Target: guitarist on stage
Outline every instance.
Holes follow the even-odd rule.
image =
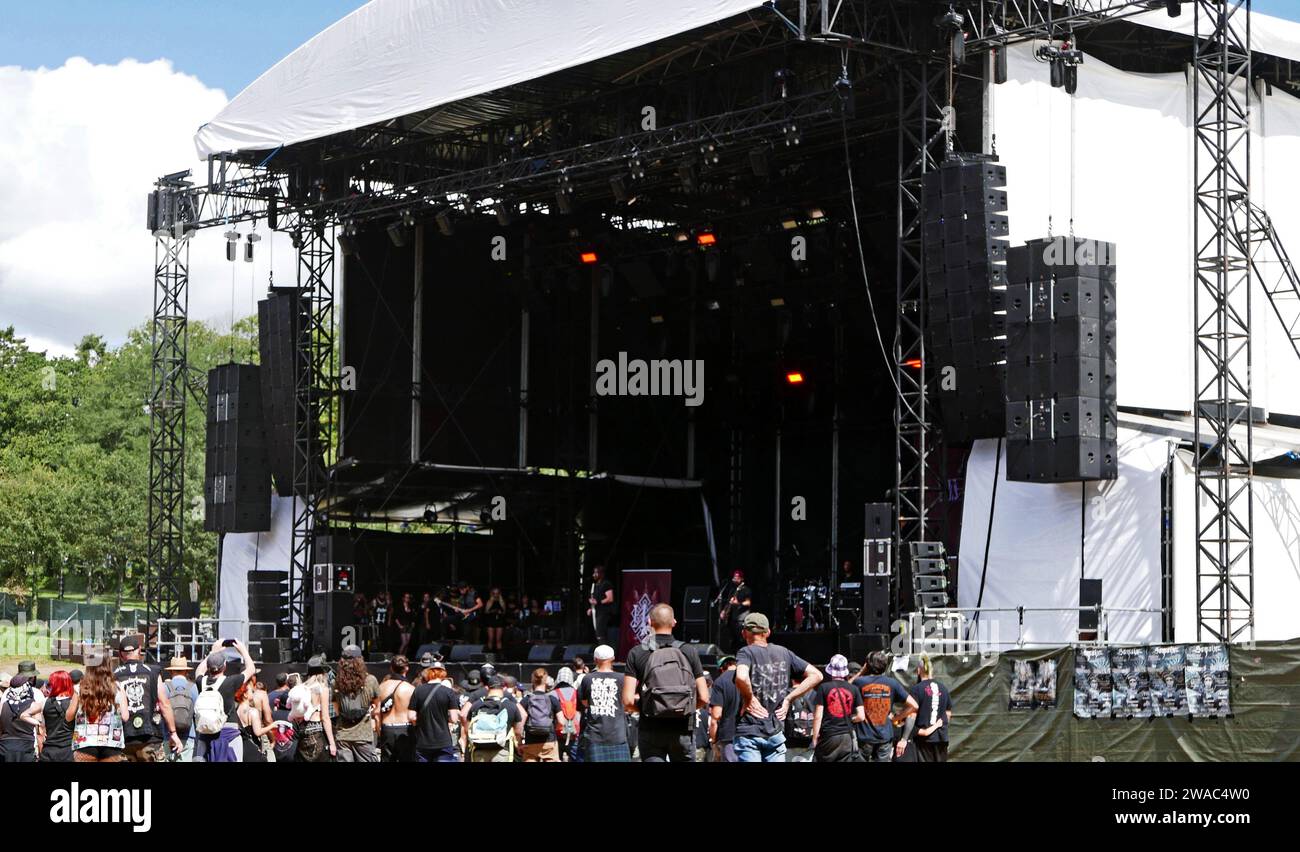
[[[753,608],[752,592],[745,582],[744,571],[736,568],[733,572],[730,583],[723,593],[725,602],[719,614],[720,629],[720,642],[726,651],[734,651],[744,645],[740,628],[743,618]]]

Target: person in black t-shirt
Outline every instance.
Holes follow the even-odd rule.
[[[864,719],[861,693],[846,681],[849,672],[847,659],[843,655],[835,654],[826,667],[826,673],[829,678],[818,685],[815,692],[812,742],[815,762],[846,762],[858,759],[856,735],[852,725]]]
[[[513,762],[517,745],[522,742],[524,737],[523,716],[518,704],[506,696],[502,679],[494,675],[489,681],[482,695],[468,703],[464,712],[460,737],[462,750],[467,756],[468,762]],[[490,722],[499,722],[504,712],[504,730],[496,737],[489,741],[487,736],[480,736],[477,742],[470,736],[477,731],[487,734],[496,733],[490,728],[485,728],[482,719],[477,726],[474,720],[481,714],[488,714],[483,718]]]
[[[655,681],[666,680],[676,672],[672,671],[673,667],[685,665],[694,681],[697,702],[683,714],[658,717],[642,712],[638,723],[637,744],[641,760],[647,762],[693,762],[694,754],[693,734],[694,710],[708,705],[708,690],[702,665],[694,648],[675,639],[672,632],[676,624],[673,608],[661,602],[652,608],[648,620],[651,633],[644,642],[630,650],[626,664],[623,697],[624,709],[629,713],[638,712],[639,701],[649,690],[641,688],[652,675],[651,659],[658,652],[673,647],[676,660],[665,658],[666,664],[652,667]]]
[[[18,675],[13,677],[8,688],[0,699],[0,763],[37,763],[35,730],[39,726],[44,703],[44,695],[33,686],[34,676]]]
[[[862,698],[865,719],[857,726],[858,746],[865,760],[869,762],[893,762],[895,749],[894,742],[893,708],[895,704],[905,704],[910,713],[918,708],[916,700],[893,678],[884,674],[888,666],[888,656],[882,651],[873,651],[868,657],[866,666],[852,682]],[[903,716],[899,714],[900,723]]]
[[[752,612],[745,616],[742,626],[746,646],[738,652],[736,680],[742,713],[737,724],[735,750],[739,762],[785,762],[786,745],[783,724],[792,704],[823,681],[821,672],[786,648],[767,642],[771,626],[763,613]],[[790,683],[799,677],[799,684],[792,688]]]
[[[172,748],[179,753],[185,747],[176,733],[170,700],[161,669],[143,661],[140,637],[129,635],[122,638],[119,645],[120,664],[114,671],[114,677],[125,693],[131,717],[127,722],[125,756],[128,762],[165,762],[167,758],[162,738],[167,737]]]
[[[422,682],[416,687],[409,701],[409,716],[411,724],[415,727],[415,752],[417,762],[459,762],[459,754],[452,738],[450,726],[459,723],[460,696],[441,682],[446,676],[446,670],[441,662],[436,662],[421,673]]]
[[[742,622],[753,606],[752,591],[745,582],[744,571],[737,569],[733,573],[729,586],[730,592],[723,603],[725,616],[723,621],[727,650],[733,651],[745,645],[742,631]]]
[[[603,565],[596,565],[593,570],[591,592],[589,596],[587,615],[592,619],[594,636],[594,641],[600,645],[609,641],[609,628],[616,614],[613,585],[606,579],[606,573]]]
[[[709,704],[710,719],[709,726],[709,736],[714,762],[737,762],[734,745],[737,718],[739,710],[739,695],[735,683],[736,657],[727,656],[720,659],[720,673],[714,680],[711,688]]]
[[[916,701],[919,708],[916,713],[908,717],[903,737],[896,746],[896,754],[901,757],[905,751],[908,742],[913,736],[917,762],[947,762],[949,737],[948,732],[952,716],[952,702],[947,687],[937,680],[932,679],[932,666],[928,655],[921,655],[917,664],[916,673],[918,682],[910,689],[910,694]]]
[[[625,677],[613,671],[614,649],[608,645],[600,645],[593,652],[598,670],[585,674],[578,686],[579,703],[582,709],[582,726],[580,738],[580,748],[585,762],[629,762],[632,756],[628,742],[626,713],[622,700]]]
[[[73,684],[67,671],[59,670],[51,674],[48,683],[49,694],[42,709],[42,723],[45,730],[42,747],[39,757],[39,762],[72,762],[72,740],[73,726],[66,718],[66,711],[73,692]]]

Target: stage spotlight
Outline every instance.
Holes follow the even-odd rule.
[[[788,69],[779,69],[774,72],[773,77],[776,83],[779,97],[784,100],[790,95],[795,76],[794,72]]]
[[[629,159],[629,171],[633,180],[643,180],[646,176],[646,167],[640,153],[634,152]]]
[[[792,122],[788,122],[783,127],[783,136],[786,147],[793,147],[799,145],[801,141],[801,133],[796,123]]]
[[[717,244],[717,237],[712,233],[707,231],[703,231],[696,235],[696,239],[697,245],[702,248],[708,248]]]
[[[710,300],[707,304],[707,309],[711,311],[716,311],[720,310],[720,303],[716,300]]]
[[[819,207],[810,207],[807,212],[809,219],[815,221],[825,219],[825,213],[823,209]]]
[[[789,385],[799,385],[804,383],[805,379],[803,373],[796,371],[791,371],[786,373],[786,380]]]
[[[685,231],[677,231],[674,236],[674,240],[679,243],[683,242],[687,242],[689,239],[689,234]]]
[[[387,234],[394,247],[400,248],[405,246],[407,242],[406,232],[404,224],[399,220],[392,223],[387,226]]]
[[[786,216],[781,220],[781,225],[784,230],[794,230],[798,228],[799,225],[798,220],[791,216]]]
[[[411,228],[415,227],[416,221],[414,214],[409,209],[402,212],[402,222],[406,227]]]
[[[609,185],[614,198],[617,203],[626,203],[628,200],[628,195],[624,179],[621,175],[615,175],[609,179]]]
[[[597,263],[599,258],[595,251],[585,251],[580,254],[580,262],[585,265],[592,265]]]
[[[225,232],[224,236],[227,241],[226,252],[227,261],[234,262],[237,258],[237,251],[236,247],[241,236],[237,231],[232,229],[232,230]]]
[[[452,236],[454,232],[454,226],[452,217],[449,210],[443,209],[436,214],[435,221],[442,236]]]
[[[720,155],[714,142],[710,141],[702,144],[699,149],[703,163],[710,166],[718,164],[720,160]]]
[[[775,307],[782,307],[786,305],[784,298],[777,296],[779,297],[774,297],[769,300],[770,306]]]
[[[920,369],[923,364],[922,360],[918,358],[914,358],[904,361],[904,366],[913,369]]]
[[[245,252],[244,257],[245,261],[251,263],[254,259],[254,245],[262,239],[256,232],[250,232],[247,236],[247,241],[245,244]]]
[[[661,314],[655,314],[650,316],[650,323],[656,325],[664,323],[664,316]]]
[[[750,166],[753,173],[756,177],[768,177],[770,174],[769,150],[766,146],[759,146],[750,150],[749,155]]]
[[[965,39],[963,29],[963,17],[950,6],[947,12],[934,21],[938,27],[948,31],[950,35],[950,56],[953,64],[961,64],[964,60]]]

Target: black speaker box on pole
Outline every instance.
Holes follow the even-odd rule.
[[[310,644],[318,653],[325,653],[329,659],[338,659],[346,639],[345,630],[355,626],[353,615],[353,596],[351,592],[331,592],[314,594],[312,612],[313,629]]]
[[[262,369],[261,386],[267,438],[267,453],[277,494],[288,497],[293,491],[293,461],[298,386],[309,370],[308,353],[304,348],[310,325],[310,301],[306,291],[293,288],[276,288],[267,298],[258,303],[259,330],[259,351]],[[313,410],[312,421],[317,420]]]
[[[893,520],[894,504],[883,503],[865,503],[865,511],[864,540],[892,539],[893,531]]]
[[[270,473],[267,461],[260,387],[260,371],[258,366],[232,363],[218,366],[208,372],[204,493],[205,505],[204,530],[219,532],[255,532],[270,530]]]
[[[1102,579],[1080,579],[1079,592],[1079,602],[1080,606],[1078,628],[1081,633],[1088,632],[1095,634],[1099,627],[1099,615],[1097,610],[1089,608],[1100,606],[1102,602]]]

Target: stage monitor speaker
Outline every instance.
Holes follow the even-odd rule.
[[[281,664],[291,662],[291,643],[289,638],[285,637],[259,639],[260,655],[260,661],[264,663]]]
[[[915,594],[915,602],[917,607],[927,609],[934,609],[948,607],[949,599],[947,592],[919,592]]]
[[[482,644],[457,644],[452,647],[449,657],[448,662],[455,663],[465,663],[477,661],[484,657],[484,649]]]
[[[556,661],[560,652],[560,646],[553,644],[538,644],[530,646],[527,659],[527,663],[551,663]]]
[[[257,532],[270,530],[270,472],[266,455],[263,416],[260,392],[260,368],[256,365],[229,363],[214,368],[208,372],[204,493],[205,505],[204,530],[215,532]]]
[[[878,633],[854,633],[848,635],[848,656],[850,663],[851,674],[856,674],[855,667],[865,663],[869,654],[875,651],[889,651],[889,635],[885,632]]]
[[[893,535],[893,519],[894,505],[890,503],[865,503],[865,514],[864,539],[869,540],[891,540]]]
[[[1080,608],[1078,626],[1079,631],[1090,631],[1095,633],[1099,628],[1099,613],[1094,609],[1085,609],[1081,607],[1094,607],[1102,605],[1102,579],[1080,579],[1079,592],[1079,602]]]
[[[355,627],[353,612],[353,595],[349,592],[330,592],[313,595],[312,617],[313,629],[310,645],[316,652],[326,654],[328,659],[339,659],[345,640],[351,640],[351,629]]]
[[[686,624],[708,623],[711,587],[703,586],[690,586],[685,589],[682,621]]]

